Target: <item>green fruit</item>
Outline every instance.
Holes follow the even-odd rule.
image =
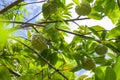
[[[108,50],[108,48],[104,45],[100,44],[96,46],[95,51],[97,54],[102,55],[106,54]]]
[[[81,6],[76,6],[75,11],[78,15],[82,16],[86,16],[87,15],[91,12],[91,8],[90,4],[86,2],[83,2],[79,5]]]
[[[38,50],[42,51],[46,49],[47,49],[47,43],[45,39],[42,35],[43,34],[38,33],[34,33],[36,34],[33,34],[31,42],[33,47]]]
[[[55,13],[57,10],[57,8],[54,2],[53,4],[53,1],[49,1],[51,2],[44,3],[42,7],[43,14],[50,14],[48,15]]]
[[[57,7],[56,7],[55,3],[51,2],[49,2],[49,6],[50,10],[51,13],[55,13],[57,11]]]
[[[84,69],[89,70],[93,69],[94,67],[95,69],[95,64],[93,60],[89,58],[88,58],[84,60],[82,64]]]

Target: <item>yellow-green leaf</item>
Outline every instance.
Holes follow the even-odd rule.
[[[0,80],[11,80],[10,72],[9,71],[6,67],[2,66],[0,66]]]
[[[117,79],[115,80],[120,80],[120,55],[117,59],[116,63],[115,64],[114,68],[113,68],[116,74]]]

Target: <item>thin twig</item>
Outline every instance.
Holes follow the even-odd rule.
[[[83,30],[82,26],[81,28],[80,26],[77,22],[73,21],[71,21],[75,24]]]
[[[0,22],[6,22],[19,24],[23,24],[22,27],[30,27],[31,25],[40,26],[44,26],[42,24],[50,23],[54,23],[66,21],[68,22],[81,20],[91,19],[89,18],[82,18],[78,19],[74,18],[76,19],[63,20],[64,21],[59,20],[47,21],[40,22],[36,23],[31,23],[19,21],[14,21],[4,20],[0,20]]]
[[[39,13],[34,16],[30,19],[25,22],[28,22],[34,19],[42,13],[42,11],[39,12]]]
[[[12,3],[6,7],[4,9],[0,10],[0,14],[3,14],[4,13],[13,7],[17,5],[23,1],[24,0],[18,0]]]
[[[14,23],[18,24],[22,24],[20,28],[19,29],[30,27],[34,25],[35,26],[43,26],[41,27],[45,26],[41,24],[31,23],[27,22],[15,21],[4,20],[0,20],[0,22],[1,22]]]
[[[27,45],[24,43],[14,38],[11,39],[13,39],[20,43],[29,49],[34,53],[37,55],[46,63],[57,72],[67,80],[69,79],[62,73],[57,69],[50,63],[40,54],[32,48]]]
[[[78,19],[74,18],[76,19],[63,20],[62,21],[60,20],[56,20],[44,22],[38,22],[38,24],[39,24],[52,23],[61,22],[66,21],[64,22],[68,21],[67,22],[75,21],[82,20],[91,19],[89,18],[82,18]]]
[[[18,4],[18,6],[22,6],[26,5],[39,3],[46,2],[46,0],[43,0],[43,1],[31,2],[22,4]]]
[[[10,73],[15,75],[16,76],[20,77],[21,75],[21,74],[14,71],[8,68],[8,69]]]
[[[21,6],[19,6],[19,7],[16,14],[15,15],[13,21],[15,21],[18,14],[19,14],[19,10]],[[13,28],[15,26],[14,22],[13,24]]]
[[[39,32],[33,25],[32,27],[35,31],[35,32],[39,33]]]
[[[45,10],[50,6],[48,6],[43,10],[41,11],[37,14],[28,20],[24,22],[29,22],[37,17]],[[45,2],[47,0],[43,1]]]
[[[87,36],[77,33],[76,33],[66,30],[58,28],[56,28],[57,30],[69,33],[74,35],[78,35],[77,36],[87,39],[90,39],[98,42],[101,43],[100,41],[91,37]]]

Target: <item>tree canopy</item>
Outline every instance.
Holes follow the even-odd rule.
[[[120,66],[120,27],[120,0],[71,0],[70,2],[66,0],[37,0],[33,1],[21,0],[12,1],[7,5],[5,0],[1,0],[0,3],[0,61],[0,80],[120,80],[120,70],[119,72]],[[99,21],[106,17],[110,19],[114,26],[111,30],[107,30],[107,29],[100,25],[92,25],[94,26],[82,25],[80,23],[81,21],[90,20],[97,20]],[[86,70],[83,72],[89,71],[89,74],[78,73],[82,70]],[[34,13],[31,18],[31,16],[30,10]],[[33,8],[37,7],[38,12]],[[76,73],[82,74],[79,77]],[[70,34],[74,37],[69,37]],[[110,23],[105,23],[108,24]]]

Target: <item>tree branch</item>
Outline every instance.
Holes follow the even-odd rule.
[[[90,39],[95,41],[101,43],[100,41],[91,37],[87,36],[86,37],[83,33],[83,35],[78,33],[76,33],[66,30],[58,28],[55,28],[59,31],[62,31],[68,33],[79,36],[80,37],[87,39]]]
[[[0,20],[0,22],[4,22],[11,23],[22,24],[21,26],[22,28],[29,27],[34,25],[35,26],[44,26],[40,24],[25,22],[19,21],[14,21],[4,20]]]
[[[41,3],[47,1],[45,0],[41,1],[33,2],[22,4],[18,5],[21,6],[32,4]]]
[[[89,18],[81,18],[79,19],[75,18],[75,19],[63,20],[64,21],[59,20],[55,20],[46,22],[38,22],[38,24],[43,24],[50,23],[63,22],[63,21],[68,22],[81,20],[91,19]]]
[[[23,24],[21,28],[30,27],[34,25],[35,26],[40,26],[45,27],[45,26],[41,24],[51,23],[60,22],[63,22],[59,20],[53,20],[55,21],[43,22],[39,22],[38,24],[25,22],[15,21],[2,21],[4,22],[8,22],[12,23]],[[56,28],[57,30],[69,33],[75,35],[82,37],[82,38],[91,39],[97,42],[102,43],[100,41],[91,37],[87,36],[85,36],[85,34],[74,33],[70,31],[65,30],[58,28]],[[83,18],[79,19],[75,19],[65,20],[64,21],[72,21],[72,22],[76,20],[81,20],[88,19],[90,18]],[[25,25],[27,26],[24,26]],[[29,25],[29,26],[28,27],[28,25]]]
[[[2,14],[9,10],[11,8],[22,2],[24,0],[18,0],[12,3],[6,7],[4,9],[0,10],[0,14]]]
[[[50,63],[40,54],[32,48],[27,45],[24,43],[14,38],[11,39],[15,40],[23,45],[29,49],[34,53],[37,55],[46,63],[57,72],[67,80],[69,79],[64,75],[64,74],[60,72],[61,71],[57,69]]]
[[[20,77],[22,75],[8,68],[9,72],[14,75]]]
[[[22,26],[21,24],[22,28],[29,27],[33,25],[36,26],[44,26],[41,24],[51,23],[64,22],[62,21],[70,22],[75,21],[82,20],[91,19],[89,18],[82,18],[78,19],[74,18],[76,19],[63,20],[63,21],[60,20],[47,21],[40,22],[36,23],[32,23],[19,21],[14,21],[4,20],[0,20],[0,22],[6,22],[11,23],[22,24]]]

